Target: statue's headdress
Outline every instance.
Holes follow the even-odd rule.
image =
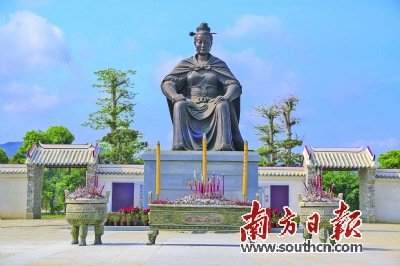
[[[217,33],[212,33],[210,32],[211,30],[207,23],[204,22],[200,24],[201,25],[197,27],[196,30],[197,33],[191,32],[188,34],[191,36],[195,36],[197,34],[210,34],[212,36],[211,34],[215,34]]]

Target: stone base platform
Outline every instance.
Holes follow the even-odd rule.
[[[195,171],[197,179],[201,180],[202,158],[202,151],[161,151],[160,156],[161,164],[160,168],[161,172],[160,183],[160,199],[166,199],[173,200],[190,194],[189,180],[193,180]],[[207,178],[211,178],[213,173],[221,179],[221,187],[222,185],[222,178],[224,175],[224,191],[227,198],[243,200],[242,193],[243,163],[244,155],[243,151],[207,151]],[[153,194],[153,198],[155,198],[155,185],[156,155],[154,150],[152,151],[146,151],[142,156],[144,163],[144,208],[148,208],[148,202],[147,195],[150,190]],[[255,196],[258,191],[258,167],[259,155],[253,151],[249,151],[248,162],[247,200],[254,200]]]

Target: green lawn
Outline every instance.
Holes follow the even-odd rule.
[[[52,215],[50,214],[46,214],[42,213],[41,218],[42,219],[58,219],[58,218],[60,219],[65,218],[65,214],[56,214]]]

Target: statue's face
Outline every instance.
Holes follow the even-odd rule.
[[[197,53],[201,55],[206,55],[210,53],[212,44],[211,37],[207,34],[204,35],[202,34],[198,35],[197,35],[195,39],[195,45]]]

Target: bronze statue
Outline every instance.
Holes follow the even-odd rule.
[[[197,54],[180,62],[163,80],[161,86],[163,94],[167,97],[168,104],[173,125],[173,150],[190,150],[194,151],[202,149],[202,136],[206,134],[207,144],[207,150],[226,151],[234,150],[243,151],[243,140],[239,130],[240,105],[241,85],[231,72],[226,63],[210,54],[213,38],[207,23],[201,23],[196,33],[191,32],[189,36],[194,36],[194,44],[196,48]]]

